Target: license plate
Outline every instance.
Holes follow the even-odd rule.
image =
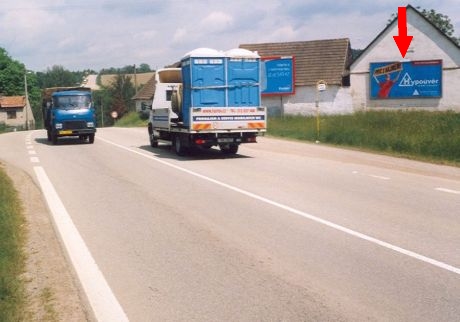
[[[72,134],[72,130],[62,130],[60,131],[59,132],[60,135],[65,135]]]
[[[221,143],[230,143],[234,142],[233,138],[218,138],[218,142]]]

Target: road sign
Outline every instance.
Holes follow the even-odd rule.
[[[324,81],[322,80],[317,82],[317,90],[320,92],[322,92],[326,90],[327,88],[327,83]]]

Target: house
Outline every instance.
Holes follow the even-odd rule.
[[[450,110],[460,111],[460,47],[441,31],[416,9],[410,5],[406,7],[407,21],[407,34],[414,37],[404,59],[392,37],[398,35],[398,19],[393,20],[365,49],[350,66],[352,107],[354,111],[373,109],[421,109],[437,111]]]
[[[132,99],[135,101],[136,112],[143,112],[147,113],[147,109],[152,105],[152,102],[155,90],[155,72],[153,75],[147,82],[138,92]]]
[[[286,114],[294,114],[309,115],[316,114],[318,105],[321,114],[329,114],[348,113],[352,112],[351,105],[351,98],[349,90],[349,74],[348,67],[351,63],[352,55],[349,39],[331,39],[327,40],[303,41],[278,43],[242,44],[240,48],[258,52],[263,62],[267,57],[283,57],[292,56],[294,61],[294,89],[291,93],[275,95],[263,95],[262,104],[268,108],[269,115]],[[317,90],[320,83],[322,87]]]
[[[17,129],[33,129],[35,126],[35,121],[30,104],[25,96],[0,96],[0,124],[5,124],[7,127]]]

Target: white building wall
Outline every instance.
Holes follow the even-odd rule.
[[[418,108],[432,110],[446,110],[451,109],[460,111],[460,49],[417,13],[412,10],[407,10],[408,34],[414,37],[404,60],[402,58],[393,38],[398,32],[397,21],[381,35],[351,67],[351,97],[353,110],[357,110],[381,108]],[[442,88],[443,92],[441,98],[398,99],[376,100],[369,100],[370,92],[369,68],[371,62],[411,61],[416,60],[439,60],[443,60],[443,77]]]
[[[317,97],[319,98],[319,110],[321,114],[344,114],[353,113],[350,88],[346,87],[341,87],[336,85],[332,85],[327,87],[327,90],[319,93],[319,96],[317,96],[316,86],[302,86],[296,87],[296,91],[295,95],[281,96],[263,96],[262,100],[262,104],[268,108],[268,113],[270,116],[283,115],[316,115],[317,111],[316,105]]]

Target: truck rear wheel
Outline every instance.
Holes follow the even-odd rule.
[[[238,151],[239,145],[235,144],[232,144],[228,145],[221,145],[220,148],[223,154],[236,154]]]
[[[180,135],[175,135],[174,138],[174,147],[175,153],[179,156],[183,156],[185,155],[187,151],[185,146],[183,144],[181,140],[181,139]]]

